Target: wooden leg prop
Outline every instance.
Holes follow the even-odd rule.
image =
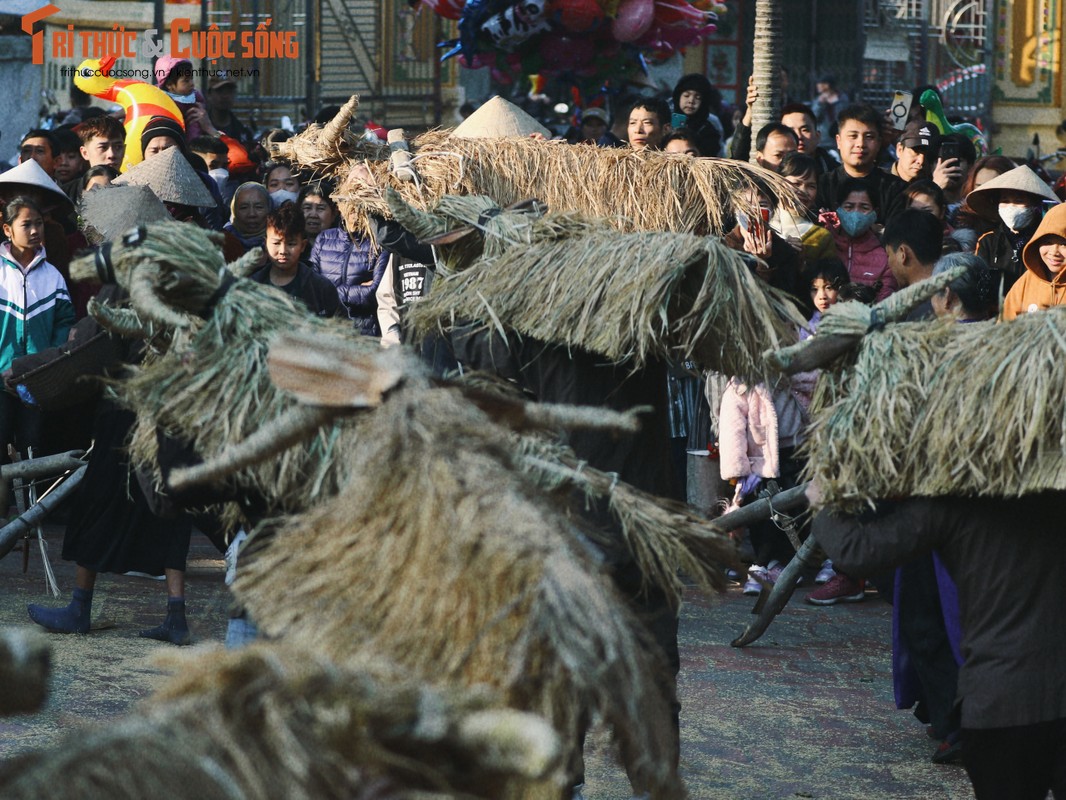
[[[821,563],[821,554],[814,536],[809,535],[787,566],[783,569],[756,618],[746,629],[743,634],[731,643],[733,647],[743,647],[757,640],[767,629],[775,617],[787,604],[793,593],[798,579],[804,568],[812,568]],[[766,588],[760,596],[761,603]]]

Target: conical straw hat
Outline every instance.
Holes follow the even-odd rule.
[[[1058,204],[1059,199],[1045,182],[1028,166],[1022,165],[1000,175],[974,190],[967,196],[966,201],[973,211],[989,220],[998,219],[998,199],[1000,191],[1007,190],[1025,192]]]
[[[50,193],[47,197],[54,201],[60,198],[67,203],[72,202],[59,186],[36,161],[30,159],[0,174],[0,190],[13,186],[17,190],[20,186],[38,189]],[[6,197],[10,192],[5,190],[3,193]]]
[[[453,136],[464,138],[487,138],[528,137],[534,133],[539,133],[549,140],[552,136],[551,132],[523,110],[499,96],[495,96],[475,111],[452,132]]]
[[[104,241],[113,241],[130,229],[153,222],[172,219],[165,206],[148,186],[134,185],[112,185],[89,190],[83,194],[79,208],[79,214],[84,224],[84,233],[93,245]]]
[[[124,174],[114,181],[115,185],[137,185],[148,186],[161,201],[194,207],[215,207],[215,199],[177,147],[171,147],[133,166]]]

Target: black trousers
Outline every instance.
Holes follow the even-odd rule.
[[[1066,800],[1066,718],[1053,721],[1021,726],[987,729],[962,729],[963,757],[977,800],[1044,800],[1050,788],[1056,800]]]

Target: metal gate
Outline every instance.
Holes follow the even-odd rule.
[[[866,40],[863,99],[878,107],[886,107],[896,89],[907,89],[924,84],[933,84],[940,90],[945,110],[949,116],[977,118],[988,114],[990,99],[990,78],[986,65],[990,62],[992,0],[865,0],[864,25]]]

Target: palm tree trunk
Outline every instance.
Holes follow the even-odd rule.
[[[782,41],[783,2],[779,0],[756,0],[754,40],[753,73],[759,96],[752,110],[752,126],[753,138],[763,126],[780,120],[781,95],[780,76]],[[755,147],[751,151],[751,163],[756,162]]]

